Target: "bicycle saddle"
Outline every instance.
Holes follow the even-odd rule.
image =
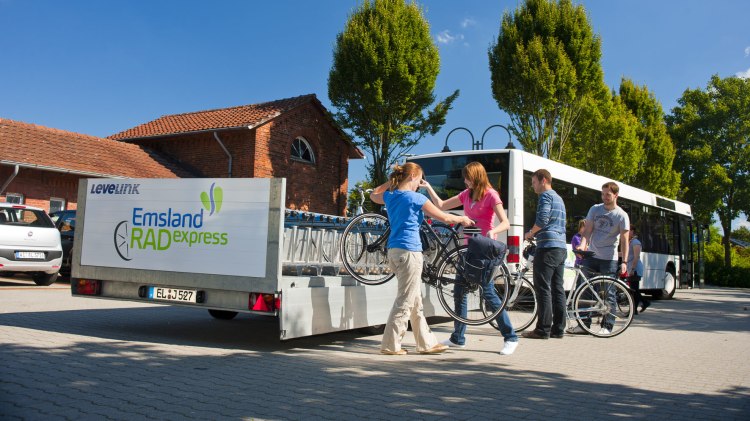
[[[588,250],[585,251],[581,250],[573,250],[574,253],[580,255],[584,258],[587,258],[594,257],[595,253],[595,252]]]

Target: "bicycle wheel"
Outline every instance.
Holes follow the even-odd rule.
[[[369,213],[360,215],[352,219],[346,227],[342,235],[340,246],[340,256],[344,267],[349,274],[360,282],[367,285],[376,285],[384,283],[391,279],[395,275],[388,266],[387,255],[387,236],[389,225],[386,217],[378,214]]]
[[[468,246],[462,246],[446,254],[445,258],[440,262],[436,287],[439,301],[444,310],[454,319],[468,325],[481,325],[493,320],[502,310],[507,299],[507,288],[502,288],[506,293],[498,297],[493,286],[493,292],[486,292],[481,284],[466,281],[462,275],[465,262],[465,256]],[[499,300],[495,303],[504,303],[496,306],[493,312],[488,310],[493,307],[484,300],[494,298]],[[495,278],[506,276],[508,272],[502,273]]]
[[[526,329],[533,323],[537,316],[537,302],[532,283],[528,280],[524,278],[511,280],[515,284],[508,298],[508,303],[505,308],[508,314],[511,324],[516,332],[520,332]],[[490,323],[495,329],[500,330],[499,326],[496,320],[492,320]]]
[[[631,324],[634,312],[633,301],[627,286],[620,281],[610,277],[601,276],[590,279],[588,283],[584,283],[579,286],[573,299],[573,312],[577,322],[584,330],[596,337],[611,337],[619,335]]]

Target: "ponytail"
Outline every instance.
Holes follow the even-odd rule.
[[[390,185],[389,190],[392,191],[394,190],[403,182],[409,177],[419,173],[423,172],[422,168],[417,164],[412,162],[408,162],[403,165],[394,164],[393,170],[389,177]]]

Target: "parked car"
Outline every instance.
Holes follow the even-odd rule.
[[[63,254],[63,258],[60,270],[60,273],[64,275],[70,275],[72,264],[72,257],[74,234],[75,232],[76,210],[64,210],[51,213],[50,216],[61,235],[61,242]]]
[[[7,272],[31,272],[32,278],[37,285],[51,285],[57,278],[62,261],[62,252],[61,237],[53,222],[43,209],[28,206],[8,203],[0,203],[0,274]]]

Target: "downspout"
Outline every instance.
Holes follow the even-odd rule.
[[[19,171],[19,166],[17,163],[14,168],[14,169],[13,173],[5,183],[0,188],[0,194],[3,194],[9,185],[17,175]]]
[[[228,157],[228,178],[232,178],[232,164],[233,160],[232,156],[219,137],[217,132],[215,131],[214,130],[213,135],[214,137],[222,149]]]

